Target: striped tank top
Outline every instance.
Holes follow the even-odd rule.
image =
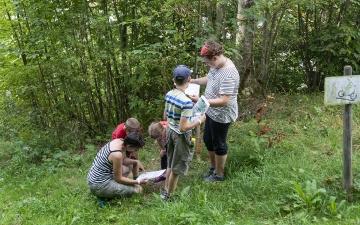
[[[103,183],[108,181],[112,179],[114,179],[113,166],[109,161],[108,159],[109,155],[113,152],[123,152],[120,150],[115,150],[111,151],[110,148],[110,142],[103,146],[102,148],[98,153],[95,158],[93,162],[92,166],[88,174],[88,183],[93,183],[91,184],[98,183]]]

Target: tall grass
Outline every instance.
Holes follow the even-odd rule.
[[[255,118],[249,117],[246,122],[238,121],[231,126],[228,138],[229,151],[226,169],[226,181],[215,184],[202,182],[199,176],[206,171],[209,162],[205,147],[199,159],[194,158],[188,175],[180,178],[176,200],[170,203],[163,202],[159,196],[161,185],[152,185],[144,186],[144,193],[140,195],[112,200],[104,208],[100,207],[96,199],[89,191],[86,182],[86,176],[95,155],[99,148],[89,144],[81,154],[62,153],[40,165],[28,163],[26,156],[30,150],[20,143],[1,143],[0,148],[0,224],[360,224],[360,218],[360,174],[358,153],[359,149],[359,107],[353,106],[353,154],[354,198],[352,202],[345,202],[346,194],[342,187],[342,106],[325,107],[321,95],[299,95],[297,96],[276,96],[263,113],[263,121],[258,124]],[[138,153],[148,170],[156,170],[161,168],[156,145],[150,138],[144,149]],[[267,121],[271,130],[260,137],[256,135]],[[282,135],[282,141],[277,143],[274,139],[277,133]],[[273,140],[273,145],[269,148],[269,140]]]

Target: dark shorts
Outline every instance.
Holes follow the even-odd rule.
[[[207,116],[205,123],[204,133],[203,138],[205,145],[208,151],[215,151],[215,154],[220,156],[227,155],[227,152],[228,148],[226,143],[226,139],[229,128],[231,123],[219,123],[213,120],[209,117]]]
[[[167,127],[166,134],[167,156],[168,162],[168,166],[174,174],[182,175],[186,175],[188,172],[190,163],[192,160],[195,151],[191,147],[191,139],[192,135],[191,131],[184,134],[179,134]]]

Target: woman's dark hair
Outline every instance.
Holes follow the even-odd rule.
[[[214,58],[212,57],[214,56],[218,56],[224,53],[225,51],[224,47],[216,42],[212,39],[207,39],[204,44],[213,54],[214,55],[207,55],[201,56],[210,59]]]
[[[137,132],[132,132],[128,134],[127,135],[124,139],[124,145],[129,147],[138,149],[143,147],[145,144],[145,142],[141,134]]]

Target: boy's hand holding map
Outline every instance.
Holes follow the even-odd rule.
[[[203,96],[201,96],[193,107],[193,115],[190,119],[191,122],[198,120],[200,115],[204,115],[208,109],[210,105],[206,98]]]
[[[200,115],[204,115],[210,105],[206,98],[203,96],[202,95],[199,99],[200,87],[200,85],[194,83],[190,83],[186,89],[185,92],[186,96],[187,95],[196,103],[193,107],[193,115],[190,119],[190,122],[193,122],[198,120]]]

